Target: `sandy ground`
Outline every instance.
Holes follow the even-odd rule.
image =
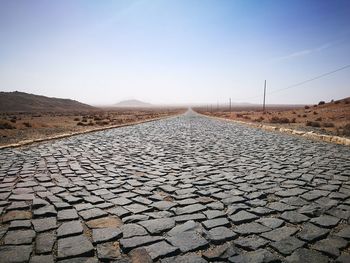
[[[252,107],[231,108],[231,113],[228,108],[214,109],[213,110],[205,108],[195,108],[196,111],[205,115],[249,122],[271,124],[274,126],[294,129],[304,131],[313,131],[320,134],[333,135],[350,138],[350,98],[338,101],[327,103],[320,105],[314,105],[302,107],[297,107],[293,109],[286,107],[267,107],[265,114],[260,108]]]
[[[167,109],[160,108],[156,109],[110,109],[102,111],[61,113],[53,113],[49,112],[43,113],[31,113],[27,112],[17,113],[0,113],[0,146],[16,143],[27,140],[33,140],[62,135],[67,133],[76,132],[83,132],[114,125],[122,125],[140,122],[178,114],[184,112],[184,109]]]

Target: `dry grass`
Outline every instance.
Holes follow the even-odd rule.
[[[207,108],[201,107],[196,108],[195,110],[203,114],[249,122],[256,122],[270,124],[280,127],[285,127],[302,130],[311,131],[315,131],[319,133],[341,136],[350,137],[350,97],[342,100],[327,102],[322,101],[315,105],[309,105],[296,107],[292,108],[288,106],[270,107],[267,108],[267,112],[262,112],[261,107],[254,106],[250,107],[245,107],[233,108],[230,114],[228,107],[209,111]]]
[[[31,113],[27,112],[13,113],[0,113],[0,146],[15,143],[25,140],[39,139],[64,134],[71,132],[82,132],[92,130],[97,128],[106,127],[114,125],[121,125],[154,119],[178,114],[184,112],[186,109],[175,108],[167,109],[163,108],[137,109],[121,109],[123,108],[113,109],[108,109],[97,111],[69,112],[49,112]]]

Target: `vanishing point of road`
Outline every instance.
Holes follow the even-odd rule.
[[[76,136],[13,149],[0,150],[0,262],[153,262],[297,262],[350,262],[350,148],[251,128],[230,122],[208,118],[189,111],[183,115],[163,120]]]

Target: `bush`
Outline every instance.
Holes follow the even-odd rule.
[[[324,105],[325,103],[325,101],[321,101],[317,104],[320,105]]]
[[[306,124],[306,126],[317,127],[321,127],[320,123],[316,121],[307,121]]]
[[[86,125],[82,122],[78,122],[77,125],[78,126],[84,126]]]
[[[265,119],[261,116],[258,118],[253,120],[256,122],[261,122]]]
[[[74,121],[80,121],[80,118],[76,117],[75,119],[74,117]]]
[[[28,122],[23,122],[23,125],[28,128],[32,127],[32,125]]]
[[[325,122],[324,124],[323,122],[323,127],[335,127],[334,123],[330,122]]]
[[[296,123],[296,118],[292,118],[293,119],[289,122],[293,123]]]
[[[319,114],[315,111],[312,113],[315,115]]]
[[[322,121],[322,119],[323,118],[319,117],[314,121]]]
[[[305,114],[303,115],[301,116],[305,118],[308,116]]]
[[[304,108],[307,109],[311,108],[310,107],[306,105]]]
[[[16,127],[7,122],[1,122],[0,125],[0,129],[16,129]]]
[[[350,123],[346,124],[343,128],[343,135],[350,136]]]
[[[270,122],[273,123],[290,123],[289,119],[287,118],[282,118],[284,117],[280,118],[275,116],[271,118]]]
[[[341,102],[338,100],[333,103],[338,104]]]

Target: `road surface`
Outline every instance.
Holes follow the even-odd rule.
[[[2,221],[0,231],[0,262],[96,262],[100,261],[115,262],[153,262],[200,262],[215,261],[238,262],[268,262],[272,261],[305,262],[326,262],[337,259],[341,262],[349,262],[350,228],[350,148],[251,128],[229,122],[207,118],[190,111],[183,115],[159,121],[76,136],[15,149],[0,150],[0,212]]]

